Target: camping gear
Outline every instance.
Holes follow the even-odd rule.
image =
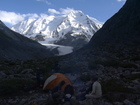
[[[73,86],[68,84],[65,88],[64,91],[65,96],[64,97],[65,101],[70,101],[70,100],[72,96],[73,94],[74,96],[74,87]]]
[[[62,87],[62,90],[64,90],[65,86],[68,84],[72,85],[72,83],[69,78],[64,75],[65,74],[59,73],[55,73],[53,74],[49,77],[47,78],[44,84],[43,89],[44,90],[51,90],[56,86],[59,84],[60,84],[61,81],[65,81],[65,83]]]

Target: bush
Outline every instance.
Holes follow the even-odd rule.
[[[131,74],[128,78],[128,80],[132,80],[139,79],[140,77],[140,73],[136,73],[138,74]]]
[[[93,69],[94,67],[95,69],[98,64],[108,67],[112,67],[116,68],[120,67],[127,68],[137,68],[137,65],[133,63],[127,62],[123,62],[120,60],[118,60],[113,58],[110,58],[106,59],[103,60],[101,59],[97,59],[93,61],[89,62],[89,67]]]
[[[63,65],[61,68],[61,72],[65,73],[69,73],[74,72],[72,73],[79,72],[82,70],[81,67],[82,69],[81,65],[73,64],[69,64],[71,65]]]
[[[25,87],[27,86],[31,86],[31,85],[33,82],[29,80],[21,79],[17,78],[13,78],[15,79],[7,80],[0,82],[0,96],[3,96],[1,97],[6,96],[13,95],[18,93],[22,93],[20,92],[24,91]]]
[[[107,81],[103,81],[101,82],[103,93],[105,94],[109,92],[121,92],[132,93],[133,92],[132,89],[130,89],[124,86],[124,84],[120,83],[119,80],[112,79]]]
[[[136,64],[130,63],[126,63],[128,62],[124,63],[122,62],[120,65],[120,67],[127,68],[138,68]]]
[[[96,68],[97,65],[102,65],[107,67],[111,67],[110,66],[117,68],[115,67],[120,67],[121,63],[121,62],[113,58],[106,58],[108,59],[104,58],[105,59],[101,58],[103,59],[99,58],[97,59],[96,59],[92,61],[89,62],[89,68],[93,68],[91,69]]]
[[[82,74],[80,77],[80,79],[84,82],[90,81],[91,77],[92,76],[88,73],[84,73],[86,74]]]

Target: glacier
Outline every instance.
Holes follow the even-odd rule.
[[[71,52],[72,48],[70,47],[75,47],[70,44],[65,45],[67,41],[65,43],[61,43],[63,42],[69,38],[72,37],[72,41],[70,42],[68,41],[68,43],[71,43],[79,38],[83,38],[86,42],[89,42],[92,36],[102,27],[103,23],[98,21],[98,20],[87,15],[85,15],[82,11],[72,10],[68,15],[56,16],[49,16],[41,17],[37,19],[29,19],[21,22],[11,27],[11,30],[15,31],[27,37],[37,41],[43,45],[48,46],[50,46],[50,44],[60,44],[61,48],[59,50],[63,48],[62,46],[67,46],[68,50],[69,48],[68,52]],[[67,52],[63,53],[66,54],[66,53]],[[78,37],[81,36],[83,37]],[[62,55],[61,53],[60,55]]]

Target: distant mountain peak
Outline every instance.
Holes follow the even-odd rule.
[[[82,11],[74,10],[72,10],[72,11],[67,15],[72,17],[73,16],[80,16],[85,15]]]
[[[19,33],[24,35],[29,38],[31,38],[40,42],[44,44],[49,43],[49,44],[61,42],[59,44],[63,45],[65,44],[60,40],[66,41],[63,39],[67,39],[67,40],[71,38],[71,43],[76,40],[80,38],[84,38],[84,41],[88,42],[94,34],[95,32],[99,30],[102,26],[101,22],[95,21],[93,20],[97,20],[92,18],[91,18],[83,13],[82,11],[72,10],[68,15],[64,16],[53,16],[43,17],[36,19],[32,19],[24,21],[13,26],[11,29]],[[71,46],[70,41],[68,45]]]

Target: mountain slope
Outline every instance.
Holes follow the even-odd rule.
[[[126,43],[130,44],[130,41],[138,41],[139,43],[140,34],[139,36],[140,29],[139,31],[140,25],[140,14],[139,16],[140,11],[138,6],[140,5],[140,2],[136,0],[128,0],[124,6],[120,9],[120,11],[113,16],[107,21],[99,32],[91,39],[90,43],[92,44],[96,43],[100,44],[111,43],[121,44]],[[122,42],[123,43],[118,43],[118,42]]]
[[[9,59],[13,60],[18,59],[22,60],[35,59],[43,58],[51,56],[53,56],[53,54],[48,50],[47,49],[45,46],[43,46],[40,44],[19,34],[14,32],[7,27],[0,21],[0,59],[6,60]]]
[[[86,46],[82,48],[77,51],[65,56],[65,58],[60,64],[63,68],[67,68],[72,66],[76,68],[73,69],[83,70],[81,65],[86,65],[86,69],[85,67],[84,70],[88,70],[89,68],[87,67],[92,67],[90,68],[94,69],[97,67],[117,67],[115,68],[123,67],[127,68],[132,67],[132,68],[137,67],[139,67],[140,58],[140,23],[140,1],[138,0],[127,0],[124,6],[113,16],[107,21],[106,22],[99,31],[94,34],[90,41]],[[85,62],[84,64],[82,63]]]
[[[126,59],[126,58],[133,59],[131,58],[135,56],[139,57],[140,49],[140,23],[140,1],[138,0],[127,0],[125,5],[120,9],[120,11],[110,18],[98,32],[92,38],[88,46],[91,46],[91,50],[92,48],[99,51],[105,51],[117,57],[120,57]],[[98,49],[95,49],[96,48]]]
[[[59,16],[55,17],[55,16],[44,17],[34,20],[36,19],[30,19],[17,24],[12,27],[11,29],[19,33],[23,34],[28,37],[38,41],[41,43],[45,44],[47,43],[51,44],[54,43],[59,45],[63,45],[77,47],[78,45],[78,48],[81,47],[89,42],[89,41],[94,34],[96,32],[101,28],[102,24],[103,23],[98,22],[97,20],[86,15],[80,11],[73,11],[66,16]],[[77,40],[81,39],[80,40],[80,41]],[[77,41],[78,43],[78,44],[76,43]],[[73,44],[74,43],[76,44]]]

